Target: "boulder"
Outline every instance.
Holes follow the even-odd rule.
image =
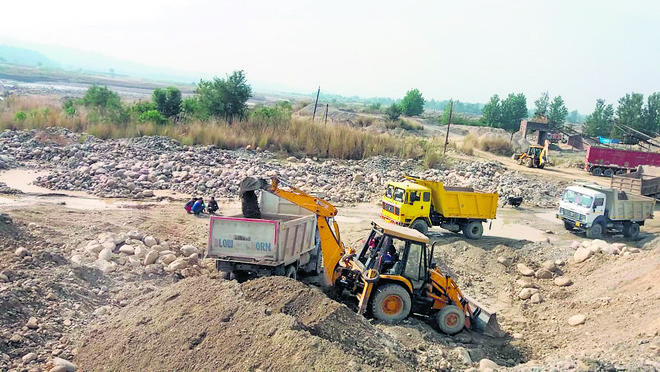
[[[539,294],[541,293],[535,293],[531,296],[530,301],[531,303],[536,304],[541,303],[543,300],[541,295]]]
[[[163,246],[158,244],[154,245],[150,247],[152,250],[160,251],[159,252],[168,250]]]
[[[130,245],[124,245],[120,247],[119,252],[128,255],[132,255],[135,253],[135,249]]]
[[[548,271],[552,272],[556,270],[557,268],[557,266],[554,261],[550,260],[549,260],[542,262],[542,268]]]
[[[590,249],[582,247],[576,250],[573,257],[575,263],[580,263],[586,261],[593,253]]]
[[[484,371],[487,369],[496,370],[499,366],[498,364],[488,359],[481,359],[479,362],[479,371]]]
[[[64,371],[69,372],[75,372],[77,368],[77,366],[73,363],[67,360],[57,357],[55,358],[54,358],[52,362],[55,367],[59,367],[64,368]]]
[[[24,364],[28,364],[36,360],[37,360],[38,356],[36,353],[32,352],[30,352],[22,357],[21,360],[22,360]]]
[[[572,326],[576,326],[585,323],[586,319],[586,316],[582,314],[576,314],[578,315],[571,316],[568,320],[568,324]]]
[[[525,300],[531,298],[534,294],[538,293],[539,290],[535,288],[523,288],[519,294],[519,298],[523,300]]]
[[[497,262],[505,266],[506,267],[511,266],[512,262],[512,259],[508,257],[500,256],[497,258]]]
[[[147,255],[148,250],[144,246],[140,245],[136,245],[134,248],[134,255],[140,259]]]
[[[106,261],[110,261],[112,258],[112,250],[107,248],[103,248],[100,253],[99,251],[98,259],[101,260]]]
[[[176,260],[176,256],[173,254],[168,254],[161,257],[161,262],[162,260],[163,264],[168,265],[174,261]]]
[[[141,241],[144,237],[144,234],[141,233],[137,231],[132,231],[128,233],[128,236],[130,239],[139,240]]]
[[[543,268],[538,270],[537,270],[535,274],[535,277],[539,279],[552,279],[553,275],[552,272],[549,271]]]
[[[144,264],[145,266],[150,265],[156,262],[156,261],[159,256],[159,252],[154,250],[150,250],[146,255],[144,260]]]
[[[30,329],[37,329],[38,327],[38,323],[37,318],[31,316],[26,324],[26,326]]]
[[[560,277],[555,278],[554,283],[558,286],[569,286],[573,284],[572,280],[569,278],[562,276],[558,276]]]
[[[104,273],[106,274],[115,271],[117,266],[114,262],[99,259],[99,260],[95,261],[95,266]]]
[[[156,239],[152,236],[145,236],[143,239],[144,244],[148,247],[152,247],[158,243]]]
[[[191,245],[185,245],[181,247],[181,249],[182,255],[188,257],[193,254],[198,254],[199,252],[197,248]]]
[[[534,271],[530,268],[525,265],[526,264],[520,263],[518,265],[517,263],[517,268],[520,274],[524,276],[532,276],[534,275]]]
[[[534,283],[532,279],[528,277],[525,277],[518,279],[516,282],[517,285],[523,288],[538,288],[538,286]]]
[[[189,264],[183,259],[185,258],[179,258],[167,265],[167,270],[169,271],[173,271],[185,268]]]
[[[21,259],[29,255],[29,251],[25,248],[24,247],[20,247],[15,250],[15,255]]]

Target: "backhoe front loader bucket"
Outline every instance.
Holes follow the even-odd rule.
[[[477,301],[467,296],[463,297],[468,300],[471,311],[472,312],[471,323],[472,328],[478,332],[490,337],[497,338],[505,337],[506,333],[500,328],[495,311],[489,310]]]

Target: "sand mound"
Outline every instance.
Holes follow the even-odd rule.
[[[249,370],[280,371],[303,370],[410,370],[415,368],[416,362],[413,356],[400,344],[343,305],[329,299],[319,290],[286,278],[271,277],[250,281],[241,285],[235,282],[213,280],[202,276],[184,280],[160,291],[145,295],[92,327],[81,346],[77,362],[83,370]]]

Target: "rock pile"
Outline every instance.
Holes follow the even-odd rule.
[[[220,150],[213,146],[187,147],[167,137],[146,137],[102,141],[90,136],[83,137],[63,129],[52,129],[48,137],[37,139],[37,132],[4,131],[0,136],[0,155],[11,156],[22,162],[31,162],[52,170],[51,174],[37,180],[37,184],[51,189],[85,191],[101,197],[146,198],[154,196],[154,190],[172,190],[192,195],[213,195],[217,197],[236,197],[240,181],[246,176],[269,177],[277,176],[306,191],[313,192],[335,203],[350,203],[371,201],[383,195],[383,184],[389,180],[403,180],[403,175],[412,174],[428,179],[442,181],[451,186],[472,187],[480,191],[499,192],[502,198],[509,196],[524,196],[524,204],[532,206],[554,206],[563,187],[558,184],[522,175],[493,162],[458,163],[450,170],[424,169],[420,161],[395,159],[379,156],[357,161],[328,159],[297,159],[291,156],[284,162],[268,151],[240,150],[234,151]],[[56,141],[48,138],[62,138]]]
[[[593,240],[586,240],[581,243],[573,241],[572,246],[575,250],[573,257],[573,263],[581,263],[586,261],[596,253],[600,253],[613,256],[620,256],[618,255],[626,256],[632,254],[640,253],[642,251],[638,248],[630,247],[623,243],[613,243],[611,244],[599,239]]]
[[[185,245],[179,248],[175,247],[166,241],[149,235],[145,235],[135,230],[126,234],[119,234],[107,232],[99,234],[97,239],[87,241],[79,248],[72,251],[71,256],[71,261],[76,264],[92,266],[106,273],[129,270],[133,268],[144,268],[145,273],[154,273],[162,271],[180,273],[184,278],[201,274],[200,257],[200,251],[192,245]]]

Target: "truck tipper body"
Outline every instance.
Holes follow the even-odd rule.
[[[260,201],[261,219],[243,218],[242,215],[225,217],[221,216],[214,216],[210,219],[207,257],[215,258],[217,269],[227,276],[233,273],[235,277],[249,276],[285,275],[296,278],[298,270],[317,272],[320,264],[316,217],[313,213],[273,194],[262,191]]]
[[[621,233],[625,236],[633,238],[639,234],[640,226],[644,225],[646,219],[653,218],[655,199],[593,184],[579,184],[567,187],[561,199],[557,218],[563,220],[565,228],[569,230],[580,230],[585,231],[588,238],[597,238],[607,233]]]
[[[611,188],[629,193],[657,198],[660,197],[660,167],[646,166],[640,166],[636,172],[626,174],[614,175],[611,179]]]
[[[615,174],[621,174],[637,170],[640,165],[660,166],[660,153],[621,149],[591,146],[587,148],[585,159],[585,170],[596,176],[601,176],[610,177]]]

